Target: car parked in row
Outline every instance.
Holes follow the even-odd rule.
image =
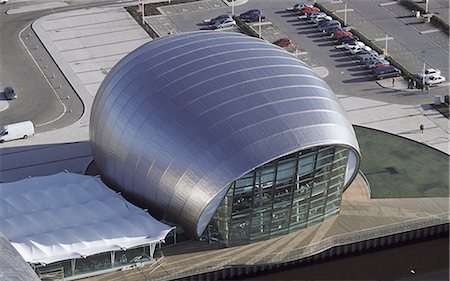
[[[295,4],[293,7],[287,8],[286,7],[286,11],[291,11],[296,12],[303,8],[308,7],[313,7],[313,5],[306,3],[299,3]]]
[[[349,50],[356,47],[362,47],[366,45],[364,43],[359,41],[354,41],[356,42],[352,42],[346,43],[344,44],[344,48],[347,50]]]
[[[222,20],[220,20],[215,22],[214,27],[216,29],[220,29],[230,27],[232,27],[236,25],[236,21],[234,19],[230,18],[226,18]]]
[[[375,79],[380,80],[380,79],[397,77],[401,76],[401,71],[397,68],[393,66],[389,65],[383,67],[377,68],[373,71],[373,75]]]
[[[361,52],[368,51],[366,52],[372,51],[372,48],[368,46],[364,46],[366,45],[362,46],[356,46],[353,48],[349,48],[349,52],[353,55],[354,55]]]
[[[319,15],[311,18],[311,21],[316,24],[319,24],[320,22],[327,21],[331,21],[332,19],[332,17],[325,14],[326,15]]]
[[[353,33],[349,32],[351,31],[346,31],[342,28],[332,33],[331,36],[332,39],[337,39],[341,38],[345,36],[353,36]]]
[[[318,26],[318,30],[326,33],[329,34],[333,33],[335,30],[332,29],[337,28],[341,28],[341,25],[339,21],[335,20],[330,20],[332,21],[325,21],[319,24]]]
[[[281,38],[277,40],[272,43],[280,47],[286,47],[294,43],[293,42],[291,39],[287,38]]]
[[[308,6],[303,8],[298,11],[299,15],[306,15],[310,13],[316,12],[320,12],[320,9],[314,6]]]
[[[388,61],[385,59],[375,59],[377,60],[373,60],[366,62],[365,66],[369,69],[373,69],[378,67],[382,67],[385,66],[390,65],[389,61]]]
[[[265,17],[260,10],[256,9],[252,9],[240,14],[239,16],[243,21],[248,22],[256,22],[260,20],[263,21],[265,20]]]
[[[231,15],[227,14],[223,14],[211,19],[207,19],[203,20],[203,23],[208,23],[206,24],[214,25],[216,22],[221,21],[228,18],[232,18]]]

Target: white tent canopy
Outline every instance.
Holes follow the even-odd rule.
[[[47,264],[54,262],[93,255],[99,253],[130,248],[142,245],[163,241],[167,235],[173,228],[156,220],[143,210],[133,205],[102,183],[99,178],[63,172],[51,176],[28,178],[17,182],[0,184],[0,232],[4,235],[27,262]]]

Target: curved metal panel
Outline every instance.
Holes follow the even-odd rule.
[[[180,225],[195,237],[199,236],[220,202],[217,196],[223,197],[230,183],[253,168],[283,155],[317,145],[344,144],[360,153],[353,129],[332,91],[308,66],[284,50],[262,40],[235,33],[217,32],[192,32],[161,38],[145,44],[122,59],[109,73],[99,89],[94,101],[91,117],[90,133],[93,155],[103,177],[136,203],[149,209],[152,215]]]

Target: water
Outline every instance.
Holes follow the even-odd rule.
[[[449,280],[449,237],[434,239],[388,249],[381,250],[354,256],[346,257],[324,262],[317,262],[306,265],[300,265],[295,268],[285,270],[252,277],[243,280],[345,280],[434,280]],[[412,269],[415,273],[411,272]]]

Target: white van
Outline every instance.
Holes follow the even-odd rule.
[[[25,121],[23,122],[15,123],[2,126],[0,126],[0,143],[7,141],[18,139],[22,138],[25,139],[29,136],[34,135],[34,124],[30,121]]]

